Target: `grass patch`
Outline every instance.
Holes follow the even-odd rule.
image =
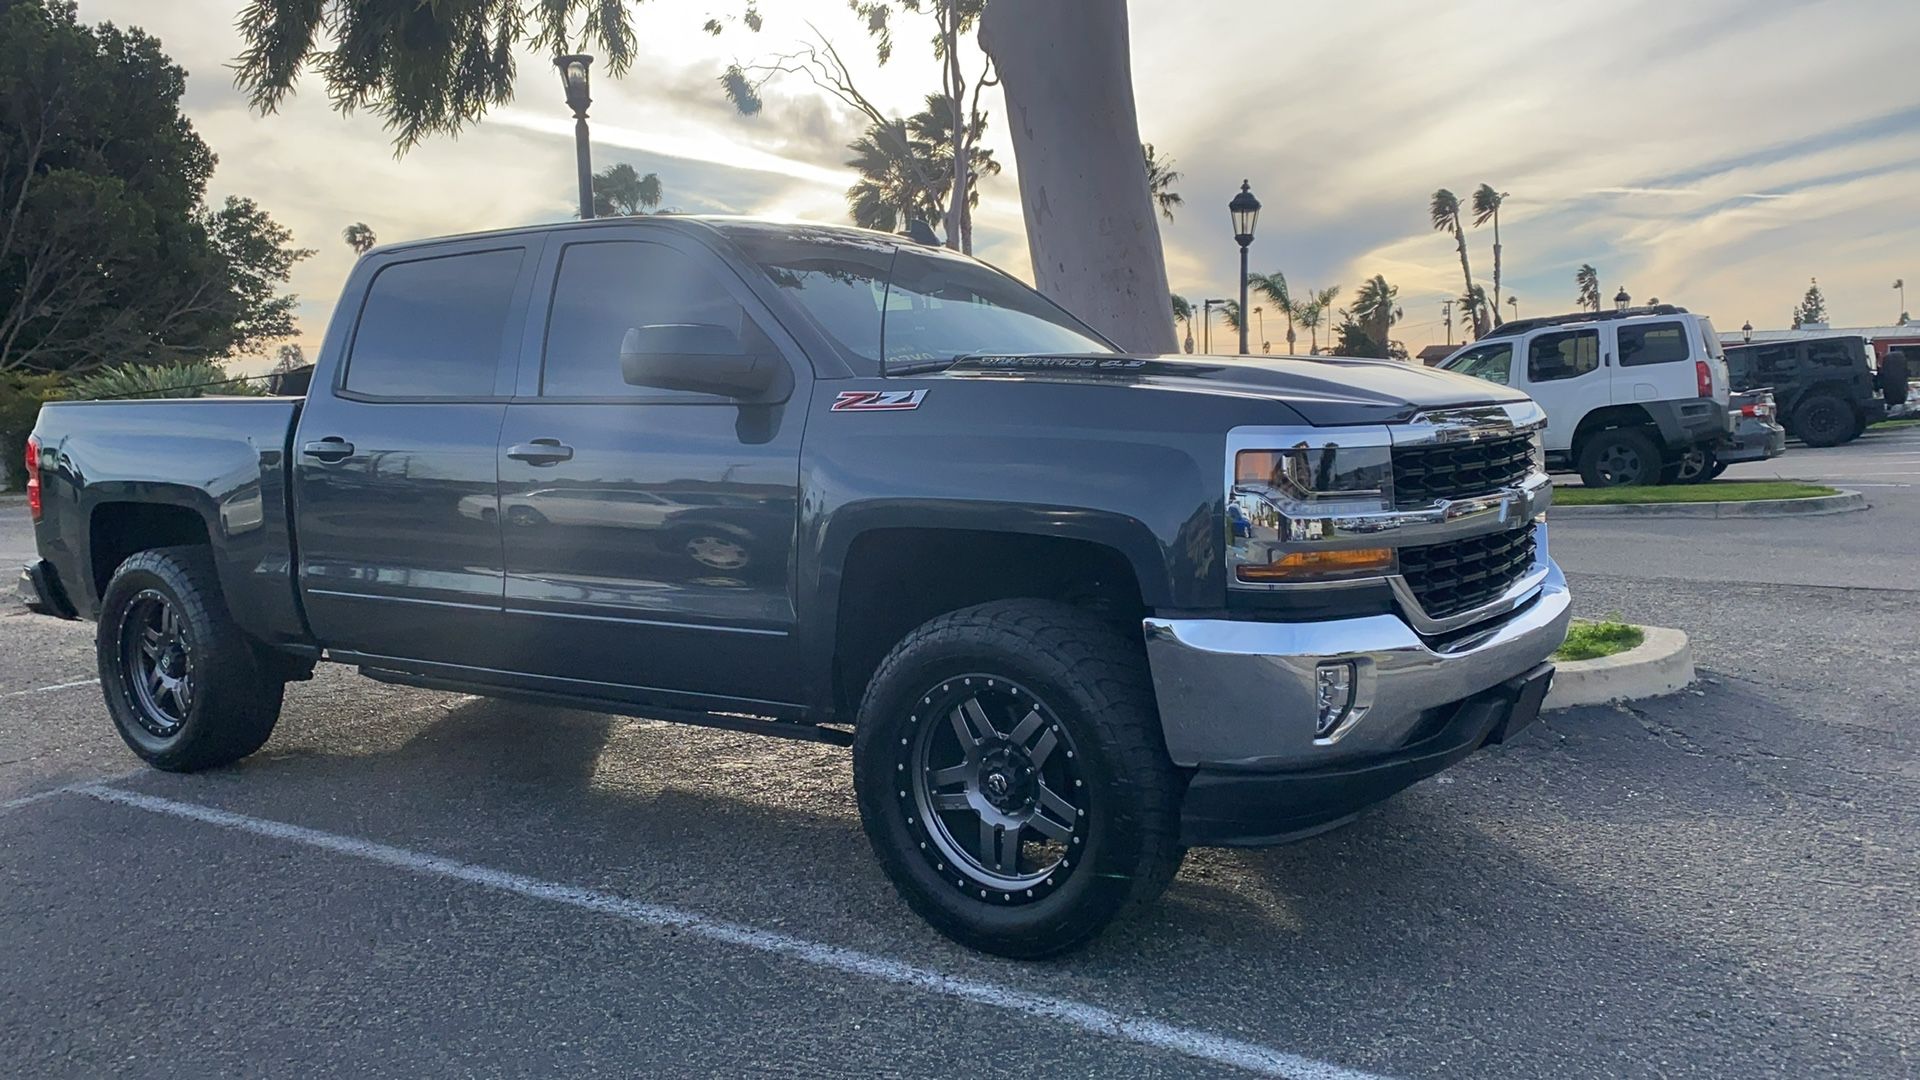
[[[1872,426],[1867,430],[1902,429],[1920,427],[1920,418],[1903,418],[1881,422]]]
[[[1577,620],[1572,624],[1565,642],[1554,654],[1555,659],[1569,661],[1594,659],[1626,651],[1640,645],[1644,640],[1644,632],[1638,627],[1609,619],[1595,622]]]
[[[1604,488],[1556,487],[1553,498],[1554,504],[1570,506],[1639,503],[1683,503],[1813,498],[1838,494],[1835,488],[1798,481],[1757,481],[1733,480],[1702,483],[1649,486],[1625,486]]]

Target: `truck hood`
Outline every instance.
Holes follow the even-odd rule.
[[[944,369],[936,378],[991,378],[1027,381],[1125,384],[1158,391],[1204,393],[1283,402],[1315,426],[1401,422],[1432,408],[1525,401],[1527,395],[1508,387],[1407,362],[1343,357],[1207,357],[1088,354],[1064,355],[967,356]]]

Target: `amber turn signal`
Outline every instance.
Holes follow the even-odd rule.
[[[1393,550],[1386,548],[1292,552],[1268,564],[1239,566],[1236,571],[1239,580],[1252,583],[1264,583],[1311,580],[1338,576],[1388,572],[1393,566]]]

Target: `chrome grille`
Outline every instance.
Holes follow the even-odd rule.
[[[1401,572],[1414,595],[1429,618],[1444,618],[1467,611],[1495,600],[1526,573],[1534,562],[1535,547],[1534,530],[1530,524],[1513,530],[1444,543],[1404,548],[1399,551]]]
[[[1428,506],[1437,500],[1486,495],[1521,482],[1532,468],[1531,438],[1526,433],[1504,438],[1397,448],[1393,452],[1393,497],[1397,509],[1412,509]]]

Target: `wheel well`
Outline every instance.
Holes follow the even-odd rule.
[[[89,543],[95,597],[102,596],[114,572],[127,558],[140,551],[161,547],[188,545],[211,545],[206,523],[197,512],[183,506],[143,503],[108,503],[95,508],[90,520]]]
[[[1146,611],[1135,572],[1121,552],[1095,542],[1043,536],[948,529],[880,529],[857,536],[847,554],[840,592],[834,666],[835,711],[850,721],[870,676],[889,650],[916,627],[937,615],[991,601],[1015,598],[1055,599],[1073,604],[1112,621],[1130,637],[1138,637]]]
[[[1570,456],[1577,466],[1587,440],[1601,431],[1626,427],[1640,427],[1648,429],[1647,433],[1659,443],[1658,427],[1652,416],[1644,407],[1636,405],[1613,405],[1592,410],[1578,423],[1570,448]]]

